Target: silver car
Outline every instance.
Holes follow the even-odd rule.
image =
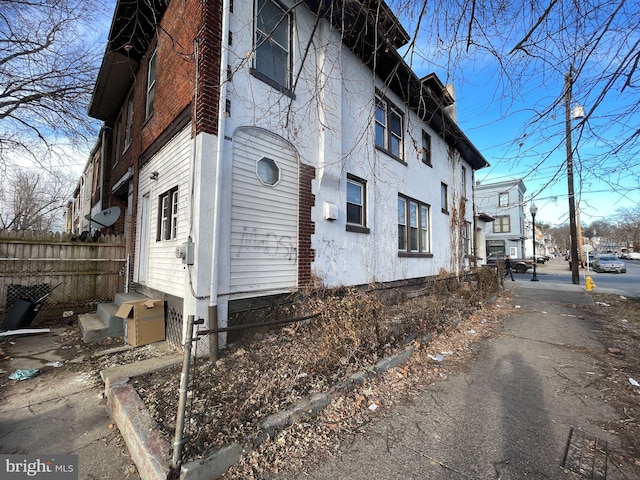
[[[622,273],[626,273],[626,264],[614,255],[600,255],[595,258],[593,262],[593,270],[596,272],[607,272]]]

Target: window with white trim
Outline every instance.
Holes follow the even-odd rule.
[[[496,217],[494,221],[492,222],[493,226],[493,233],[508,233],[511,231],[510,226],[510,215],[500,216]]]
[[[430,206],[399,194],[397,207],[398,219],[398,247],[399,253],[415,254],[430,253]]]
[[[114,126],[113,133],[113,140],[114,144],[113,153],[113,166],[115,167],[119,161],[121,153],[121,136],[122,124],[121,115],[119,115],[117,120]]]
[[[158,228],[156,240],[158,241],[165,240],[171,240],[177,238],[178,210],[178,189],[177,186],[159,196],[158,208]]]
[[[463,233],[463,249],[465,255],[472,255],[471,249],[472,241],[471,243],[472,235],[472,223],[465,221]]]
[[[422,162],[428,166],[432,166],[431,149],[431,136],[427,132],[423,130],[422,133],[422,145],[421,152]]]
[[[148,119],[154,112],[155,85],[156,83],[156,67],[157,51],[157,47],[155,47],[150,56],[148,61],[147,80],[146,102],[145,119]]]
[[[124,148],[124,152],[128,149],[131,143],[132,135],[133,119],[134,109],[133,92],[131,92],[128,98],[127,102],[126,119],[125,129]]]
[[[375,128],[375,145],[398,159],[403,160],[404,152],[404,121],[402,112],[380,95],[376,95]]]
[[[445,183],[441,183],[441,210],[442,212],[447,214],[449,213],[448,204],[448,187]]]
[[[347,179],[347,222],[356,225],[365,226],[365,206],[364,202],[365,196],[365,183],[348,174]]]
[[[256,0],[255,27],[255,55],[253,72],[258,77],[285,89],[291,88],[291,37],[292,15],[290,11],[284,8],[274,0]]]
[[[466,199],[467,197],[467,170],[465,166],[461,166],[461,198]]]
[[[369,229],[367,225],[367,181],[352,174],[347,174],[346,190],[346,230],[361,233],[369,233]]]

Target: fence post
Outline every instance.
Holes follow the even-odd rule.
[[[179,470],[182,460],[182,452],[185,441],[184,436],[183,438],[188,387],[189,383],[189,374],[193,337],[194,315],[187,316],[187,326],[186,337],[184,347],[184,354],[180,381],[178,411],[177,410],[176,427],[173,448],[172,463],[167,478],[179,478],[179,474],[175,476]]]

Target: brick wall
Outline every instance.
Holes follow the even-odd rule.
[[[312,181],[315,177],[315,167],[308,165],[300,164],[299,193],[299,229],[298,248],[299,252],[298,257],[298,282],[299,286],[309,285],[312,283],[311,270],[311,266],[315,257],[315,250],[311,248],[311,237],[315,232],[315,225],[311,217],[311,210],[315,203],[315,196],[312,192]]]
[[[219,71],[221,59],[222,19],[221,2],[215,1],[200,0],[199,4],[202,14],[202,21],[198,31],[199,47],[199,64],[198,101],[195,109],[196,125],[196,134],[202,133],[217,134],[218,122],[218,109],[220,76]]]

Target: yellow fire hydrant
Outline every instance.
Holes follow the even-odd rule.
[[[587,292],[591,292],[596,286],[596,284],[595,284],[590,276],[587,276],[585,279],[585,287]]]

